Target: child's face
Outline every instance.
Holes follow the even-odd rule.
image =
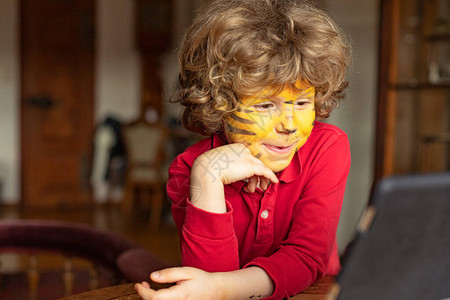
[[[237,110],[227,121],[225,125],[225,133],[227,138],[230,143],[243,143],[251,152],[254,156],[258,158],[268,167],[274,172],[278,172],[284,169],[288,166],[297,150],[304,145],[310,135],[313,128],[315,117],[315,109],[314,104],[315,88],[303,85],[299,80],[296,86],[304,90],[297,92],[289,88],[284,89],[277,95],[271,96],[271,88],[266,88],[260,93],[254,96],[243,98],[238,106]]]

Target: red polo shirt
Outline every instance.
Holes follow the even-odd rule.
[[[199,155],[213,148],[223,145],[224,141],[218,136],[206,139],[187,149],[172,162],[169,172],[167,191],[172,203],[173,216],[180,233],[182,265],[195,267],[208,271],[228,271],[251,266],[259,266],[267,272],[273,281],[275,288],[271,299],[279,299],[297,294],[326,274],[338,274],[340,267],[336,241],[336,234],[347,177],[350,167],[350,152],[348,139],[345,133],[335,126],[320,122],[315,122],[315,126],[308,140],[294,156],[288,167],[277,174],[280,183],[270,185],[265,192],[259,189],[254,193],[248,193],[243,190],[245,182],[239,181],[224,187],[227,212],[222,214],[210,213],[194,206],[188,201],[190,171],[194,161]],[[226,158],[217,157],[217,162],[226,162]]]

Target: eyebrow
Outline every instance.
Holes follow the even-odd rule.
[[[296,98],[296,99],[285,101],[282,103],[289,104],[293,104],[293,102],[298,100],[305,99],[311,100],[315,97],[315,93],[311,91],[306,91],[310,89],[308,87],[307,89],[300,91],[299,95]],[[279,100],[283,98],[274,95],[266,94],[262,94],[255,97],[255,99],[257,99],[265,101],[268,101]],[[252,105],[254,105],[256,101],[252,101]]]
[[[251,113],[254,111],[252,110],[243,108],[237,107],[237,110],[238,112]]]

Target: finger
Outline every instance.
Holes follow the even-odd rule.
[[[248,191],[252,193],[255,192],[258,181],[258,176],[254,176],[250,177],[247,185]]]
[[[150,284],[148,282],[144,281],[141,283],[144,287],[149,288],[151,288]]]
[[[263,190],[267,190],[268,187],[270,183],[270,180],[265,177],[260,177],[260,188]]]
[[[272,182],[274,183],[278,183],[279,181],[277,177],[273,171],[264,165],[263,168],[262,174],[257,174],[266,178]]]
[[[188,279],[192,277],[192,268],[186,267],[176,267],[172,268],[169,268],[161,270],[151,273],[150,277],[153,281],[161,283],[172,283]]]
[[[258,159],[259,163],[256,164],[253,173],[254,171],[254,175],[256,175],[267,178],[269,180],[274,183],[278,183],[279,181],[274,172],[266,166],[260,161]]]
[[[181,286],[182,285],[175,285],[173,286],[165,289],[161,289],[153,292],[150,297],[153,297],[151,298],[143,298],[146,300],[156,298],[159,300],[167,300],[180,299],[184,299],[183,295],[186,295],[186,290],[185,292]],[[141,293],[140,296],[142,297]]]
[[[146,300],[150,300],[154,296],[155,292],[153,289],[145,287],[143,284],[136,283],[135,288],[136,291],[142,299]]]

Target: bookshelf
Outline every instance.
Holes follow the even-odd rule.
[[[389,175],[413,173],[436,172],[450,170],[450,0],[381,0],[380,27],[380,52],[379,69],[376,154],[375,163],[375,179]]]

